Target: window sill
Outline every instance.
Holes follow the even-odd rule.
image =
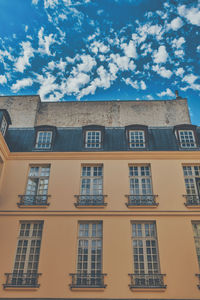
[[[38,209],[43,208],[48,208],[49,206],[49,204],[41,205],[22,205],[18,203],[17,202],[17,206],[20,208],[40,208]]]
[[[153,208],[151,209],[156,208],[157,208],[159,204],[149,205],[129,205],[126,203],[127,208],[133,209],[136,208],[136,209],[140,208],[138,209],[143,208]]]
[[[147,288],[141,287],[142,288],[138,287],[129,286],[131,290],[131,291],[138,292],[165,292],[166,290],[167,285],[166,287],[166,285],[162,287],[156,287],[158,288],[154,287],[150,288],[146,287]]]
[[[80,292],[84,291],[88,292],[86,291],[92,292],[96,292],[98,291],[103,292],[106,287],[106,285],[102,287],[71,287],[70,285],[70,289],[73,291],[80,291]]]
[[[40,285],[34,286],[36,287],[32,287],[26,286],[28,287],[24,286],[9,286],[3,285],[4,290],[17,291],[32,291],[39,290],[37,289],[41,286]]]
[[[184,203],[185,206],[189,209],[194,209],[192,208],[200,209],[200,204],[196,205],[192,205]]]
[[[74,204],[76,208],[84,208],[82,209],[86,208],[87,210],[87,208],[91,209],[100,208],[105,208],[106,205],[107,207],[107,203],[106,203],[99,205],[79,205],[75,203],[76,204]]]

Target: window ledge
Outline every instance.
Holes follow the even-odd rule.
[[[106,285],[102,286],[104,287],[71,287],[70,285],[70,289],[73,291],[80,291],[80,292],[84,291],[89,292],[87,291],[92,292],[100,291],[103,292],[106,287]]]
[[[154,287],[150,288],[146,287],[146,288],[143,287],[139,288],[141,287],[136,287],[129,285],[129,286],[131,290],[131,291],[138,292],[165,292],[166,290],[167,285],[166,287],[166,285],[162,287],[156,287],[158,288]]]
[[[19,203],[17,203],[17,206],[20,208],[40,208],[38,209],[43,208],[48,208],[50,204],[40,205],[22,205]]]
[[[137,208],[135,209],[142,208],[157,208],[159,204],[158,203],[153,205],[128,205],[126,202],[126,206],[131,209]]]
[[[32,291],[39,290],[37,289],[41,286],[40,285],[34,286],[36,287],[22,286],[9,286],[3,285],[4,290],[19,291]]]
[[[98,205],[81,205],[74,203],[76,204],[74,204],[76,208],[84,208],[82,209],[87,208],[92,209],[99,208],[103,208],[108,205],[107,204],[107,203],[102,204]]]

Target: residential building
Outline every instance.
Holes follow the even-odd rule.
[[[71,102],[41,102],[39,96],[1,96],[0,101],[0,266],[0,299],[8,299],[114,299],[119,300],[136,299],[189,300],[200,299],[200,127],[191,124],[188,108],[187,100],[177,96],[176,99],[163,101],[105,101]]]

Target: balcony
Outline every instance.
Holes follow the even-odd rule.
[[[108,195],[75,195],[76,199],[77,197],[77,201],[74,205],[77,207],[98,207],[105,206],[108,204],[104,202],[104,198]]]
[[[165,286],[164,283],[163,277],[166,275],[162,274],[129,274],[129,275],[131,278],[131,284],[128,286],[132,289],[139,288],[166,288],[166,284]]]
[[[18,195],[18,196],[20,199],[19,203],[16,204],[20,207],[23,206],[49,206],[48,199],[51,196],[49,195]]]
[[[13,287],[18,288],[37,288],[41,285],[38,284],[38,277],[42,274],[38,273],[5,273],[6,277],[6,283],[2,285],[5,288]]]
[[[185,206],[200,206],[200,195],[194,194],[189,194],[191,195],[187,194],[189,195],[183,195],[186,199]]]
[[[151,207],[158,206],[158,204],[155,200],[158,195],[124,195],[128,198],[128,202],[126,204],[127,207],[142,206],[146,206]]]
[[[199,281],[200,283],[200,274],[194,274],[198,277]],[[200,290],[200,284],[199,284],[197,286]]]
[[[104,276],[107,274],[101,274],[85,273],[87,274],[81,273],[74,273],[69,275],[72,276],[72,282],[70,285],[70,287],[71,289],[76,288],[105,288],[106,286],[104,283]]]

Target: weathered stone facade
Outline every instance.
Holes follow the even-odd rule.
[[[51,125],[59,127],[80,127],[89,124],[96,124],[108,127],[121,127],[133,124],[142,124],[150,126],[173,126],[179,124],[191,124],[187,104],[187,99],[163,100],[156,101],[152,100],[143,101],[103,101],[73,102],[69,101],[63,102],[41,102],[40,97],[38,96],[2,96],[0,99],[0,108],[7,109],[11,117],[13,127],[31,127],[39,125]]]

